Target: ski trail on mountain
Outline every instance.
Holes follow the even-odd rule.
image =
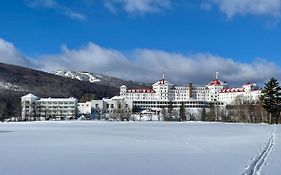
[[[273,131],[269,140],[266,144],[265,146],[262,150],[258,155],[247,168],[245,172],[241,175],[260,175],[261,170],[265,162],[265,161],[268,157],[274,146],[276,138],[276,127],[274,127],[274,131]]]

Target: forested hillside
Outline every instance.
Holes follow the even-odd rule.
[[[25,94],[32,93],[38,96],[43,97],[75,97],[80,100],[93,98],[98,99],[105,97],[111,97],[119,93],[119,89],[115,87],[98,84],[94,84],[86,81],[81,81],[73,79],[67,78],[36,70],[28,68],[0,63],[0,116],[6,116],[6,117],[20,114],[20,97]]]

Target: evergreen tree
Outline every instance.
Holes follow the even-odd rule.
[[[262,94],[260,98],[262,102],[263,107],[271,114],[273,120],[275,120],[275,123],[278,124],[280,114],[281,110],[281,87],[280,87],[278,82],[275,78],[271,78],[265,85],[264,89],[262,90]],[[271,123],[273,123],[272,120]]]
[[[5,102],[1,101],[0,102],[0,121],[4,122],[6,113],[7,105]]]
[[[172,101],[169,101],[168,110],[168,114],[170,118],[172,118],[173,108],[173,106]]]
[[[210,109],[208,113],[207,114],[207,120],[205,121],[215,121],[216,119],[216,112],[215,105],[212,103],[210,103],[209,106]]]
[[[207,114],[206,109],[204,106],[201,113],[201,121],[206,121],[207,119]]]
[[[180,111],[179,115],[180,117],[180,121],[186,121],[187,120],[186,115],[185,106],[183,102],[182,103],[180,107]]]
[[[161,112],[163,120],[166,121],[170,121],[170,119],[168,115],[167,110],[164,108],[162,108]]]

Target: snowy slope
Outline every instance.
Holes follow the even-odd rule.
[[[154,122],[126,122],[122,123],[114,122],[76,122],[48,122],[26,123],[8,123],[0,124],[0,172],[4,175],[59,175],[63,174],[70,175],[75,175],[79,174],[88,175],[96,174],[101,175],[171,175],[175,174],[180,175],[190,174],[195,175],[238,175],[247,171],[247,166],[251,165],[269,142],[275,127],[269,125],[239,124],[203,123],[190,122],[182,123]],[[276,141],[271,153],[268,154],[261,170],[262,174],[281,174],[281,169],[277,166],[280,162],[280,156],[274,155],[272,153],[280,153],[280,141]],[[280,138],[281,127],[277,127],[276,138]]]
[[[52,73],[59,76],[67,77],[72,79],[76,79],[82,81],[86,81],[97,84],[100,84],[113,87],[120,88],[121,85],[125,85],[129,87],[144,87],[149,86],[143,83],[136,82],[124,80],[117,78],[105,75],[98,74],[94,73],[86,72],[81,72],[69,70],[60,70]]]
[[[0,82],[0,89],[8,90],[17,91],[24,91],[24,89],[17,85],[12,84],[7,82],[1,81]]]
[[[92,83],[97,82],[99,82],[102,77],[101,75],[96,75],[92,73],[82,72],[77,72],[69,70],[65,71],[60,70],[54,73],[56,75],[67,77],[74,79],[76,79],[82,81],[88,81]]]

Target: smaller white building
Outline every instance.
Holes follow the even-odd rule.
[[[78,103],[78,114],[91,114],[92,112],[92,103],[90,102],[86,102],[84,103]]]
[[[77,115],[77,99],[72,97],[68,98],[41,98],[36,96],[32,94],[28,94],[22,97],[21,96],[22,116],[22,120],[35,120],[50,119],[50,118],[54,119],[58,119],[75,118]]]
[[[130,113],[132,110],[132,101],[128,100],[125,100],[125,98],[120,96],[114,96],[116,97],[108,98],[104,98],[101,100],[92,100],[88,102],[82,103],[78,103],[78,115],[82,115],[93,114],[97,115],[106,114],[110,114],[115,113],[121,110],[126,113]]]

